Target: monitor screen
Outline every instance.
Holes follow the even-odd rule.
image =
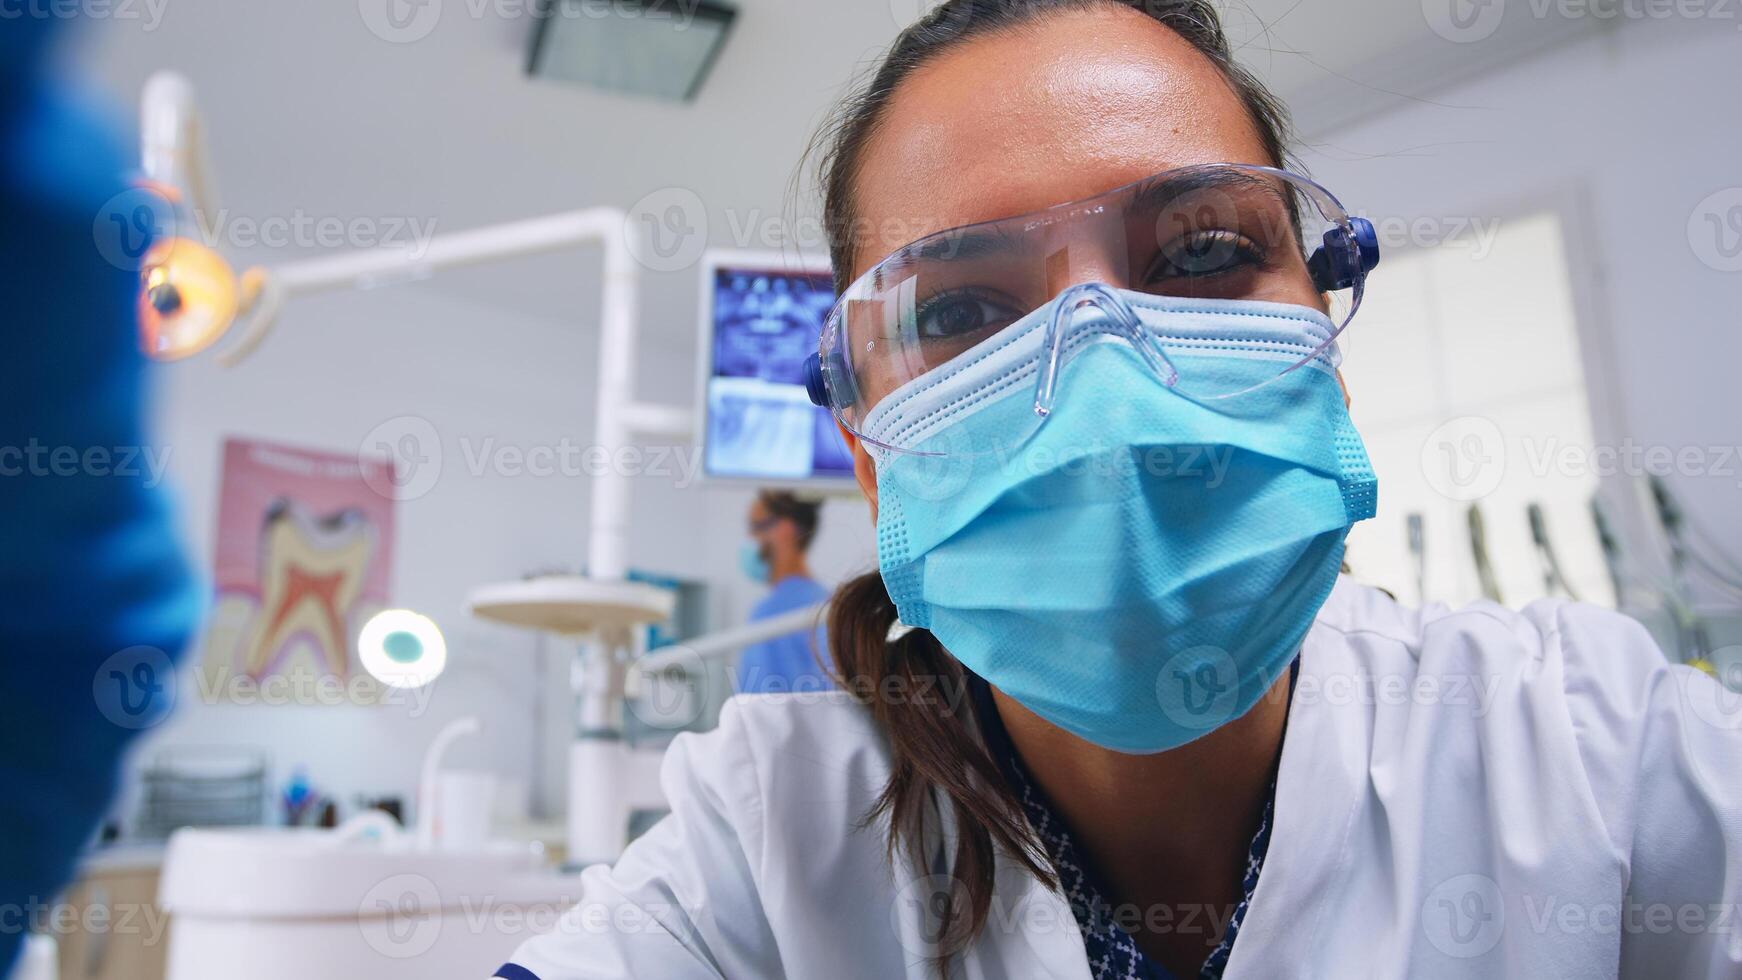
[[[704,287],[708,292],[705,314],[706,348],[704,466],[709,477],[738,478],[776,483],[850,481],[853,463],[829,410],[811,404],[804,382],[803,364],[807,356],[817,350],[821,328],[835,299],[828,271],[792,268],[773,260],[764,264],[709,262]]]

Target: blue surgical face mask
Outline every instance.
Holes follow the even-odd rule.
[[[1163,299],[1120,290],[1124,314],[1142,321],[1110,330],[1094,307],[1076,316],[1061,351],[1051,414],[1019,447],[978,453],[1015,427],[1033,428],[1033,367],[970,350],[886,396],[866,418],[866,436],[879,442],[879,426],[906,425],[902,438],[930,457],[870,446],[877,463],[879,565],[903,623],[930,630],[961,663],[1051,723],[1110,750],[1146,754],[1182,745],[1248,711],[1288,666],[1338,576],[1348,527],[1374,513],[1377,484],[1335,376],[1335,349],[1278,378],[1281,351],[1319,349],[1334,331],[1331,321],[1314,309],[1261,302]],[[1154,332],[1181,373],[1220,375],[1227,391],[1263,385],[1230,398],[1194,400],[1168,387],[1129,342],[1134,326]],[[1050,305],[999,334],[1004,350],[1016,349],[1050,319]]]
[[[740,567],[746,576],[757,583],[766,584],[770,577],[771,569],[759,543],[753,540],[744,542],[741,546],[739,554]]]

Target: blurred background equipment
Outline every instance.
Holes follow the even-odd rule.
[[[1498,604],[1504,602],[1488,547],[1486,524],[1480,505],[1472,504],[1467,511],[1467,527],[1470,550],[1476,569],[1483,597]]]
[[[1406,516],[1406,526],[1409,552],[1414,563],[1414,580],[1416,587],[1415,600],[1419,606],[1427,603],[1427,559],[1423,516],[1419,513],[1411,513]]]
[[[1547,528],[1547,524],[1541,504],[1532,501],[1527,508],[1527,516],[1533,541],[1542,570],[1544,592],[1552,595],[1558,593],[1577,602],[1579,597],[1572,587],[1562,569]]]
[[[1742,592],[1723,572],[1721,554],[1711,550],[1716,545],[1687,535],[1685,519],[1664,481],[1651,477],[1641,481],[1641,496],[1650,500],[1662,549],[1667,555],[1667,576],[1658,570],[1652,555],[1626,551],[1614,532],[1607,505],[1593,498],[1590,514],[1603,548],[1605,561],[1618,601],[1618,607],[1643,623],[1670,657],[1711,672],[1732,689],[1742,693]],[[1702,581],[1729,601],[1722,605],[1702,604],[1696,585]],[[1689,573],[1704,569],[1704,577]]]
[[[163,840],[182,827],[251,827],[264,822],[267,793],[267,759],[263,751],[233,746],[180,746],[158,752],[141,773],[142,794],[133,835],[146,840]]]
[[[417,827],[407,832],[380,810],[365,810],[337,828],[187,829],[174,834],[164,858],[159,903],[176,924],[167,946],[166,980],[204,980],[240,976],[269,980],[301,980],[308,977],[384,976],[406,980],[428,977],[434,962],[458,976],[485,976],[513,948],[529,914],[554,915],[576,888],[572,878],[548,871],[539,845],[498,838],[493,821],[493,779],[442,768],[450,744],[482,730],[478,718],[465,717],[444,726],[426,750],[421,772]],[[484,915],[470,902],[488,902]]]
[[[1620,544],[1600,498],[1594,495],[1589,502],[1589,513],[1601,547],[1605,567],[1617,607],[1627,606],[1627,591],[1623,574],[1623,558]]]
[[[79,878],[63,894],[64,919],[74,926],[58,936],[58,975],[61,980],[162,980],[167,959],[168,918],[159,901],[161,847],[133,844],[108,848],[86,859],[81,866]]]
[[[1719,567],[1728,560],[1705,550],[1711,546],[1692,531],[1681,507],[1662,478],[1654,474],[1646,478],[1645,484],[1667,552],[1671,577],[1664,600],[1674,616],[1679,650],[1684,661],[1715,673],[1710,658],[1715,649],[1708,620],[1698,610],[1695,586],[1696,577],[1734,596],[1742,594],[1742,586]]]

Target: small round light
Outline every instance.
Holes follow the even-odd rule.
[[[439,629],[429,618],[405,609],[388,609],[376,614],[365,623],[359,635],[359,657],[369,674],[387,685],[398,688],[419,688],[429,683],[443,672],[447,657],[445,642]]]

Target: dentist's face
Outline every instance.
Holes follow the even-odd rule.
[[[1216,66],[1173,32],[1139,12],[1111,6],[1045,16],[1004,34],[977,38],[934,59],[903,82],[888,104],[880,127],[865,148],[854,189],[857,226],[883,236],[859,241],[848,280],[856,279],[886,255],[923,235],[1086,198],[1175,167],[1222,162],[1274,165],[1251,118]],[[876,515],[875,465],[858,438],[842,430],[855,458],[856,477]],[[1076,271],[1079,282],[1097,278],[1092,261]]]

